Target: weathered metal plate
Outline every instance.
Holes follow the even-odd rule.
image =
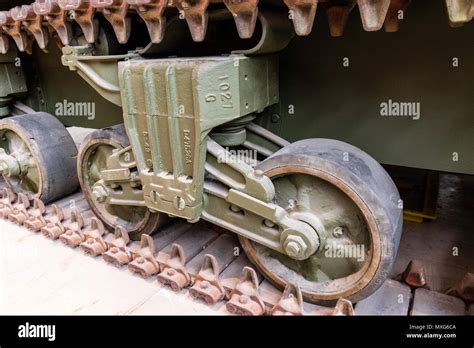
[[[355,315],[394,315],[403,316],[407,315],[409,308],[411,294],[410,287],[399,282],[389,279],[373,294],[365,299],[357,303],[355,307]]]
[[[414,294],[413,306],[411,311],[411,315],[466,315],[466,307],[463,301],[458,298],[440,293],[423,289],[417,289]]]
[[[235,248],[241,248],[237,238],[235,234],[226,233],[221,235],[208,246],[208,247],[203,250],[186,265],[188,273],[192,276],[194,276],[198,274],[201,268],[204,259],[206,254],[210,254],[214,256],[218,263],[219,269],[221,272],[237,257],[234,252]]]

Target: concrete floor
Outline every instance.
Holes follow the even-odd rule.
[[[442,292],[459,282],[466,272],[474,272],[474,176],[446,174],[441,173],[437,213],[437,219],[431,222],[417,223],[405,222],[396,262],[392,274],[392,278],[401,273],[412,259],[417,259],[423,261],[429,286],[432,290]]]
[[[61,242],[49,240],[40,234],[34,234],[25,229],[0,220],[0,314],[14,314],[21,315],[36,314],[40,315],[81,314],[188,314],[217,314],[220,307],[210,308],[202,303],[196,302],[186,296],[180,296],[165,287],[161,287],[155,279],[146,281],[124,269],[118,269],[107,264],[100,258],[94,259],[85,255],[79,249],[72,249],[62,246]]]
[[[178,296],[167,288],[163,288],[153,279],[146,281],[132,274],[125,269],[117,269],[107,264],[99,258],[95,259],[84,255],[81,251],[63,247],[59,241],[53,241],[13,225],[0,219],[0,314],[224,314],[223,302],[211,308],[199,302],[193,301],[184,291]],[[393,277],[402,272],[411,259],[421,259],[425,264],[429,283],[432,290],[441,291],[454,284],[468,271],[474,272],[474,233],[472,228],[474,220],[474,176],[461,176],[442,174],[441,179],[438,214],[437,220],[426,223],[405,223],[404,230],[395,267],[392,273]],[[458,248],[458,256],[453,255],[453,247]]]

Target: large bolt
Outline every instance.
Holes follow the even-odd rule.
[[[293,235],[289,235],[286,239],[284,243],[284,249],[287,255],[291,257],[296,258],[301,257],[306,252],[307,248],[306,244],[302,238],[298,236]]]
[[[302,248],[301,247],[298,243],[294,242],[288,242],[285,248],[285,250],[289,256],[294,256],[292,257],[298,256],[301,252]]]
[[[100,186],[95,186],[93,189],[92,193],[95,198],[99,203],[103,203],[107,200],[108,196],[108,192],[107,191],[104,187]]]

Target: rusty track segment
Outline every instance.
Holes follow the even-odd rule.
[[[27,32],[23,29],[21,21],[15,20],[12,16],[10,11],[2,11],[0,14],[0,26],[4,34],[9,35],[14,41],[17,47],[20,52],[26,52],[30,54],[32,53],[32,41]]]
[[[32,35],[35,39],[38,45],[42,50],[46,50],[49,40],[49,33],[47,27],[43,25],[44,21],[42,15],[35,12],[32,5],[24,5],[22,6],[18,6],[11,9],[10,12],[12,19],[18,23],[21,23],[25,30]]]
[[[199,42],[204,40],[207,30],[209,0],[59,0],[36,0],[33,4],[16,7],[8,11],[0,11],[0,53],[5,54],[10,49],[8,35],[12,38],[19,50],[31,54],[33,41],[36,41],[41,49],[46,50],[50,33],[55,32],[63,45],[70,45],[72,40],[72,22],[76,22],[80,27],[87,42],[92,44],[98,39],[99,23],[96,14],[100,12],[112,26],[119,43],[127,43],[131,34],[131,17],[138,16],[144,21],[148,30],[151,42],[158,44],[163,40],[167,21],[166,15],[175,15],[177,9],[180,18],[186,20],[193,40]],[[326,12],[331,35],[335,37],[342,35],[351,11],[358,5],[362,26],[367,31],[377,31],[383,27],[386,32],[396,32],[411,0],[283,0],[281,4],[287,7],[297,35],[306,36],[313,30],[316,12],[319,7]],[[229,11],[234,19],[238,34],[243,39],[253,37],[260,6],[264,6],[265,1],[253,0],[212,0],[213,5],[220,3]],[[474,2],[470,0],[445,0],[449,23],[454,27],[461,26],[472,20],[474,13]]]
[[[40,16],[43,16],[52,31],[56,32],[56,33],[60,40],[63,45],[69,45],[72,39],[72,32],[71,23],[67,21],[67,11],[60,7],[57,1],[45,0],[36,0],[32,5],[35,13]]]
[[[102,9],[102,12],[105,18],[109,21],[113,28],[116,36],[119,43],[127,43],[130,36],[131,30],[131,21],[128,14],[129,5],[126,0],[90,0],[92,7],[98,9]]]
[[[94,18],[96,8],[92,6],[91,1],[87,0],[57,0],[57,3],[63,11],[67,11],[72,19],[80,26],[85,38],[88,43],[94,43],[97,39],[99,29],[98,26],[98,20]]]
[[[300,289],[290,285],[283,293],[268,282],[254,269],[241,248],[236,236],[205,222],[191,224],[177,220],[172,222],[153,236],[143,235],[140,241],[131,241],[125,229],[119,226],[113,232],[107,231],[98,218],[94,216],[83,196],[80,192],[46,205],[37,200],[31,201],[23,194],[16,195],[0,181],[0,217],[27,228],[34,233],[41,232],[44,236],[54,240],[58,239],[66,246],[76,248],[93,257],[101,257],[113,265],[137,274],[146,279],[154,277],[161,286],[169,286],[176,292],[183,291],[193,299],[224,308],[227,313],[243,315],[341,315],[353,315],[350,310],[338,310],[339,303],[333,308],[323,307],[303,302]],[[352,307],[351,303],[347,301],[346,306]]]
[[[163,39],[165,30],[166,22],[166,18],[164,15],[164,11],[167,6],[167,0],[127,0],[127,2],[137,13],[141,17],[145,23],[147,27],[152,43],[160,43]]]

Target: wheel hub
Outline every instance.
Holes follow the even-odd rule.
[[[11,176],[16,176],[20,175],[21,171],[21,169],[19,161],[13,156],[7,154],[3,148],[0,148],[0,174],[2,174],[10,177]]]

